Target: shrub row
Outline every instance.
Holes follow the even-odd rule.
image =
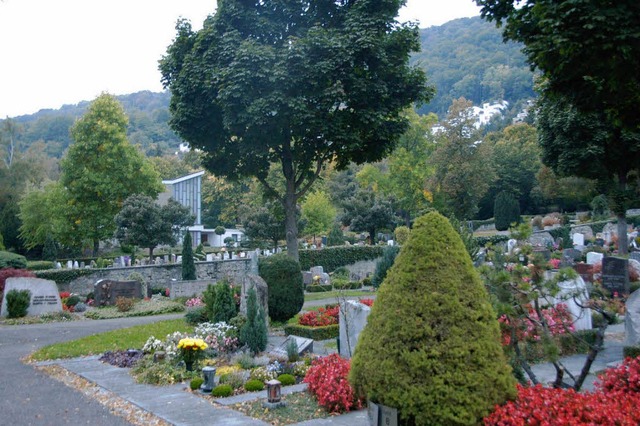
[[[372,260],[382,256],[383,246],[340,246],[338,247],[330,247],[319,250],[300,250],[299,255],[300,265],[302,270],[309,270],[311,267],[319,265],[323,266],[325,272],[333,272],[337,267],[353,264],[359,261]]]
[[[36,277],[49,280],[55,281],[59,285],[63,284],[67,284],[79,277],[93,274],[97,271],[90,269],[60,269],[56,270],[35,271]]]
[[[510,236],[497,234],[497,235],[488,236],[474,237],[479,246],[483,247],[490,243],[493,244],[497,244],[503,242],[509,241],[509,237]]]
[[[332,290],[333,286],[330,284],[323,285],[319,284],[317,285],[309,285],[306,287],[306,291],[310,293],[328,292]]]
[[[339,333],[339,325],[335,324],[326,326],[316,327],[312,327],[295,324],[288,324],[284,326],[284,331],[286,335],[292,335],[309,338],[315,340],[325,340],[338,337]]]
[[[55,263],[51,261],[28,261],[27,264],[27,269],[34,271],[38,270],[53,270],[55,267]]]
[[[17,254],[5,251],[0,251],[0,269],[9,268],[21,269],[25,269],[27,265],[27,261],[25,257]]]

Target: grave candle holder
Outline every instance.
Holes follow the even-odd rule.
[[[211,393],[214,387],[214,381],[216,372],[216,368],[208,366],[202,369],[203,377],[205,382],[201,385],[200,390],[203,393]]]
[[[263,402],[263,407],[272,409],[285,406],[287,404],[281,400],[281,382],[274,379],[266,382],[267,388],[267,401]]]

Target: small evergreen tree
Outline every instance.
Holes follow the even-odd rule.
[[[255,354],[265,350],[267,345],[267,331],[266,320],[264,312],[257,304],[257,297],[255,289],[251,288],[248,293],[247,308],[247,321],[243,327],[240,334],[240,339],[242,344],[246,344],[249,348],[251,352]]]
[[[500,328],[486,290],[459,237],[446,218],[433,211],[416,220],[408,241],[402,248],[394,264],[380,288],[366,325],[359,338],[352,361],[349,379],[358,396],[398,409],[399,425],[477,425],[496,405],[516,396],[515,380],[507,363],[500,342]]]
[[[213,303],[212,304],[212,313],[211,317],[212,322],[227,322],[237,314],[236,306],[230,285],[225,279],[215,286]]]
[[[187,231],[185,234],[183,241],[182,256],[182,280],[196,280],[196,272],[193,251],[191,234]]]
[[[300,264],[290,257],[284,254],[280,254],[261,259],[259,266],[259,275],[264,279],[268,286],[268,304],[269,314],[272,320],[285,322],[297,314],[301,310],[304,303],[304,287],[302,274]]]
[[[494,204],[494,218],[496,230],[501,231],[508,230],[512,223],[520,223],[521,219],[520,216],[520,209],[518,200],[510,193],[502,190],[496,197]]]
[[[344,244],[344,236],[340,224],[336,222],[333,226],[327,238],[327,246],[339,246]]]
[[[47,234],[43,248],[42,259],[48,261],[56,261],[57,257],[57,246],[51,234]]]
[[[393,265],[396,257],[399,252],[399,247],[395,246],[388,246],[384,248],[382,258],[377,262],[374,274],[371,282],[374,288],[378,288],[386,277],[388,271]]]

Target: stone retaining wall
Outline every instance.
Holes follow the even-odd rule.
[[[153,265],[112,268],[95,269],[95,273],[77,278],[69,283],[60,286],[62,291],[68,291],[82,295],[92,292],[94,284],[100,279],[127,280],[134,273],[139,274],[143,277],[145,286],[150,287],[171,288],[171,284],[175,281],[180,281],[182,272],[181,264],[167,264],[163,265]],[[197,280],[210,280],[214,282],[223,278],[227,277],[234,281],[241,283],[248,274],[258,274],[257,257],[253,256],[249,258],[211,261],[207,262],[195,262]]]

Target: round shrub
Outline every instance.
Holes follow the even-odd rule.
[[[268,302],[269,315],[273,321],[286,322],[300,312],[304,302],[304,292],[303,279],[299,263],[286,255],[282,254],[278,254],[260,260],[259,267],[259,275],[267,282],[269,295]]]
[[[27,261],[25,257],[11,252],[4,251],[0,251],[0,269],[8,268],[23,269],[27,268]]]
[[[229,385],[225,384],[215,387],[212,391],[212,396],[217,397],[227,397],[232,395],[233,393],[233,388]]]
[[[290,374],[282,374],[277,377],[277,380],[281,382],[282,386],[288,386],[293,385],[297,382],[294,376]]]
[[[80,300],[79,296],[75,295],[70,295],[72,296],[68,297],[65,304],[68,306],[76,306],[80,301]]]
[[[190,308],[185,315],[185,320],[188,324],[193,325],[197,325],[208,321],[208,319],[206,307],[202,306]]]
[[[264,383],[259,380],[250,380],[245,383],[244,387],[246,391],[251,392],[260,391],[264,389]]]
[[[500,342],[500,329],[487,292],[459,236],[446,218],[435,211],[417,219],[409,237],[380,287],[366,325],[360,335],[352,362],[349,378],[358,396],[397,409],[399,423],[417,425],[476,425],[497,405],[516,396],[516,384],[506,360]]]
[[[200,389],[200,386],[204,383],[204,379],[200,377],[199,377],[192,379],[190,382],[190,389],[195,391],[196,390]]]
[[[403,245],[408,239],[410,232],[410,228],[406,226],[398,226],[394,231],[395,240],[399,245]]]

